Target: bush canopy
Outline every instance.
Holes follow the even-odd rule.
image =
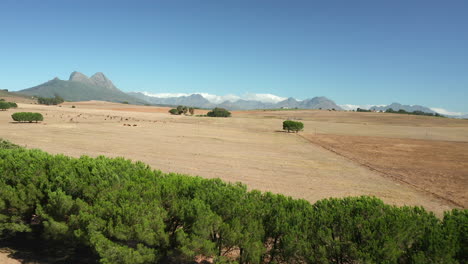
[[[227,110],[223,108],[219,108],[217,107],[213,109],[214,110],[208,112],[207,115],[207,116],[212,117],[230,117],[231,115],[231,113]]]
[[[83,251],[100,263],[193,263],[196,256],[211,257],[217,263],[415,263],[467,263],[468,210],[454,209],[445,213],[441,220],[420,207],[399,207],[387,205],[375,197],[330,198],[313,203],[276,194],[248,191],[245,185],[226,183],[218,179],[206,179],[175,174],[167,174],[153,170],[141,162],[133,163],[122,158],[91,157],[72,158],[61,155],[51,155],[41,151],[18,148],[0,150],[0,241],[21,237],[36,238],[47,254],[56,255],[63,254],[63,263],[72,263],[72,254],[84,257]]]
[[[11,106],[9,102],[1,101],[0,102],[0,110],[3,111],[7,110],[7,109],[11,108]]]
[[[298,133],[296,132],[303,130],[304,126],[302,122],[295,121],[289,120],[287,120],[283,122],[283,130],[287,130],[288,132],[288,134],[291,131]]]
[[[14,121],[21,122],[28,122],[30,123],[34,121],[37,123],[39,121],[43,121],[43,117],[42,114],[38,113],[26,112],[18,112],[13,114],[12,113],[12,118]]]

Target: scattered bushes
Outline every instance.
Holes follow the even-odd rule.
[[[12,115],[12,119],[15,121],[20,122],[28,122],[30,123],[34,121],[37,123],[39,121],[43,121],[43,117],[42,114],[38,113],[26,112],[17,112]]]
[[[205,179],[174,174],[164,174],[159,171],[154,171],[141,162],[133,163],[122,158],[91,157],[72,158],[61,155],[51,155],[39,150],[9,149],[0,151],[0,240],[32,233],[44,243],[51,243],[50,254],[59,254],[63,252],[76,252],[75,248],[88,248],[92,255],[103,263],[192,263],[196,256],[213,257],[216,263],[232,261],[240,263],[466,263],[468,210],[454,210],[447,212],[442,220],[420,207],[397,207],[384,204],[381,200],[371,197],[358,197],[322,200],[312,205],[304,200],[297,200],[281,195],[248,191],[245,185],[225,183],[218,179]],[[68,253],[62,262],[67,262]]]
[[[223,108],[219,108],[217,107],[207,113],[208,118],[209,117],[230,117],[231,115],[231,113],[227,110]]]
[[[176,107],[178,108],[170,109],[169,112],[173,115],[180,115],[182,114],[187,115],[187,113],[191,113],[189,114],[194,115],[195,111],[193,107],[189,107],[180,105]]]
[[[61,97],[57,95],[56,96],[52,98],[38,97],[37,99],[39,104],[50,105],[55,105],[60,104],[64,102],[64,99]]]
[[[288,132],[293,131],[297,133],[299,131],[303,130],[304,126],[302,122],[295,121],[289,120],[287,120],[283,122],[283,130],[287,130]]]

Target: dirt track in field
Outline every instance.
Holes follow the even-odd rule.
[[[311,142],[299,135],[285,133],[280,130],[284,119],[289,118],[302,120],[305,125],[304,135],[324,134],[331,135],[398,138],[404,140],[402,146],[415,144],[412,140],[426,139],[429,143],[418,149],[423,153],[432,151],[440,140],[458,142],[468,142],[468,122],[462,120],[405,116],[390,114],[316,111],[235,111],[232,118],[213,118],[189,116],[171,116],[167,112],[170,108],[128,105],[91,101],[85,102],[64,103],[61,107],[21,104],[18,109],[0,113],[0,137],[30,148],[39,148],[51,153],[61,153],[72,156],[88,155],[93,156],[104,155],[113,157],[122,156],[136,161],[140,160],[161,171],[181,173],[209,178],[217,177],[227,181],[246,183],[250,189],[270,191],[308,200],[312,202],[323,198],[365,195],[371,195],[379,197],[388,203],[399,205],[421,205],[441,215],[442,211],[457,207],[450,199],[466,207],[462,200],[467,196],[460,196],[461,189],[452,189],[454,193],[442,192],[439,197],[428,192],[424,181],[399,181],[367,167],[341,153],[335,153],[320,146],[334,142]],[[41,112],[44,116],[44,122],[37,124],[19,124],[11,122],[10,114],[15,111],[28,111]],[[462,187],[467,178],[464,165],[458,166],[449,159],[445,163],[443,171],[445,176],[454,171],[453,181]],[[430,176],[431,183],[438,185],[440,178]],[[382,154],[380,161],[384,165],[389,157]],[[411,178],[415,176],[408,167],[409,172],[403,176]],[[449,185],[445,185],[444,190],[450,192]],[[430,160],[423,166],[432,166]],[[394,172],[387,168],[381,168],[390,173]],[[203,114],[202,110],[196,110],[196,114]],[[444,151],[452,150],[444,147]]]

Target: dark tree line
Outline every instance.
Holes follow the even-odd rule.
[[[60,104],[64,102],[64,99],[61,97],[57,95],[54,95],[56,96],[52,98],[40,97],[37,98],[39,104],[50,105],[56,105]]]
[[[443,117],[445,116],[438,114],[440,113],[431,113],[420,111],[417,110],[417,111],[408,112],[408,111],[401,109],[397,110],[399,111],[393,110],[391,107],[384,112],[389,113],[403,114],[416,115],[432,116],[439,117]]]
[[[197,255],[213,257],[216,263],[455,263],[467,263],[468,209],[447,211],[442,220],[420,207],[397,207],[384,204],[381,200],[371,197],[355,197],[322,200],[313,204],[281,195],[247,190],[246,186],[239,184],[229,184],[217,179],[206,179],[175,174],[167,174],[153,170],[141,162],[134,163],[122,158],[91,157],[72,158],[61,155],[51,155],[41,151],[7,147],[0,150],[0,242],[17,237],[35,238],[47,245],[48,255],[67,251],[68,260],[78,252],[88,252],[88,258],[105,263],[191,263]]]

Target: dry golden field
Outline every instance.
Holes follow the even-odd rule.
[[[181,173],[209,178],[217,177],[227,181],[244,183],[251,189],[281,193],[313,202],[322,198],[364,195],[376,196],[391,204],[402,205],[420,205],[440,215],[445,210],[456,207],[467,207],[468,120],[376,113],[333,112],[316,110],[278,111],[236,111],[231,118],[215,118],[188,116],[172,116],[166,112],[170,108],[128,105],[94,101],[65,103],[60,106],[46,106],[31,104],[19,104],[19,108],[0,113],[0,137],[29,148],[38,148],[51,153],[61,153],[72,156],[91,155],[121,156],[134,160],[139,160],[165,172]],[[17,111],[34,111],[44,114],[44,122],[36,124],[21,124],[12,122],[10,115]],[[301,120],[305,125],[305,130],[298,134],[281,132],[282,122],[287,118]],[[197,110],[195,114],[205,114],[205,110]]]

